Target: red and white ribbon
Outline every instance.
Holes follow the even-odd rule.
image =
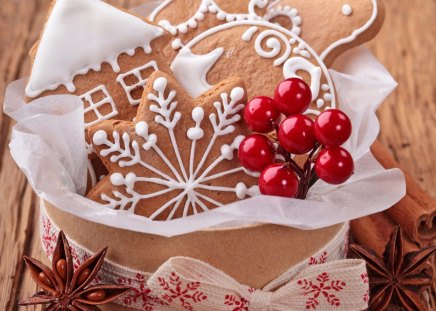
[[[176,257],[169,259],[154,273],[133,270],[106,260],[96,279],[97,282],[128,285],[134,288],[128,293],[115,302],[135,310],[158,311],[172,310],[211,311],[217,310],[244,311],[338,310],[343,311],[364,310],[368,308],[368,287],[365,262],[360,260],[345,260],[349,228],[347,224],[333,240],[314,255],[298,264],[261,289],[255,289],[239,283],[230,276],[206,263],[192,258]],[[52,257],[59,229],[48,216],[41,205],[41,238],[43,247],[48,257]],[[73,240],[69,239],[76,268],[90,256],[91,252]]]

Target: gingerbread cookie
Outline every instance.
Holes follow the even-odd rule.
[[[33,65],[31,75],[26,90],[26,94],[29,100],[48,95],[59,94],[73,94],[79,96],[84,104],[84,115],[86,127],[111,118],[131,120],[134,116],[148,77],[152,72],[158,70],[170,72],[166,61],[162,58],[161,49],[168,43],[169,35],[160,27],[131,14],[111,6],[99,0],[57,0],[52,3],[51,9],[39,41],[31,51]]]
[[[307,113],[316,115],[325,110],[337,107],[333,83],[327,69],[322,60],[309,45],[293,33],[277,25],[262,21],[236,21],[215,27],[201,34],[188,43],[181,50],[173,62],[171,66],[175,76],[191,96],[195,97],[227,77],[236,74],[244,78],[247,85],[248,98],[263,95],[272,96],[276,85],[285,78],[299,77],[305,80],[311,87],[313,101]]]
[[[309,44],[320,56],[328,66],[332,63],[335,58],[344,51],[370,40],[377,34],[383,24],[384,16],[384,8],[382,0],[342,0],[328,1],[320,0],[316,1],[298,0],[278,0],[269,6],[267,12],[264,16],[264,19],[274,23],[277,23],[297,34]]]
[[[246,171],[241,165],[236,154],[240,143],[248,132],[241,118],[247,96],[243,82],[235,78],[228,79],[195,99],[187,95],[173,77],[157,71],[151,75],[142,99],[135,121],[105,121],[89,128],[89,136],[98,155],[109,170],[109,174],[92,189],[87,197],[111,208],[123,210],[157,220],[166,220],[194,214],[237,201],[258,194],[257,179],[258,174]]]
[[[237,20],[260,19],[265,12],[270,0],[240,0],[236,1],[220,0],[165,0],[162,4],[157,7],[152,13],[149,18],[159,24],[173,35],[172,43],[165,49],[165,53],[170,61],[174,58],[180,48],[198,34],[217,25]]]

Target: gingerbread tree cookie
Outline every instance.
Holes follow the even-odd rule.
[[[89,129],[89,135],[96,151],[110,173],[91,190],[88,197],[113,209],[118,209],[159,220],[171,219],[194,214],[258,194],[257,175],[244,169],[241,165],[237,156],[238,146],[248,132],[240,117],[247,99],[243,82],[235,78],[228,79],[195,99],[187,95],[174,78],[161,72],[156,72],[151,75],[142,99],[135,121],[105,121]]]
[[[171,61],[174,57],[179,49],[197,35],[208,29],[221,24],[237,20],[260,19],[265,12],[271,0],[240,0],[236,1],[220,0],[166,0],[154,10],[150,16],[151,20],[156,22],[168,31],[173,35],[172,43],[165,49],[165,53]]]
[[[382,0],[340,0],[328,1],[320,0],[316,1],[298,0],[278,0],[269,6],[267,12],[263,17],[270,22],[277,23],[297,34],[309,44],[321,57],[327,65],[330,65],[339,54],[346,50],[370,40],[377,34],[383,24],[384,16],[384,8]]]
[[[161,55],[161,49],[168,43],[169,35],[161,27],[98,0],[57,0],[52,3],[49,15],[39,41],[31,52],[33,63],[32,72],[26,90],[26,94],[29,100],[47,95],[60,94],[73,94],[79,96],[84,103],[84,115],[86,127],[111,118],[130,120],[134,117],[145,85],[150,74],[156,70],[170,72],[166,62]]]
[[[306,113],[317,115],[324,110],[337,107],[333,82],[325,65],[322,60],[309,45],[293,33],[279,26],[263,21],[236,21],[212,28],[198,36],[185,45],[174,60],[171,66],[175,76],[191,96],[197,96],[230,75],[236,74],[244,78],[247,84],[247,91],[249,99],[261,95],[272,96],[275,88],[278,83],[287,78],[298,77],[306,81],[310,86],[313,100],[310,108]]]

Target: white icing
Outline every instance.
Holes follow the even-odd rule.
[[[151,53],[151,42],[164,34],[163,29],[148,23],[137,17],[115,8],[99,0],[57,0],[48,19],[38,47],[29,82],[26,89],[26,95],[33,98],[48,90],[53,90],[61,85],[65,85],[69,92],[75,92],[75,86],[73,82],[75,75],[85,74],[90,70],[100,71],[102,62],[108,62],[116,73],[120,70],[117,61],[118,56],[123,53],[133,55],[136,48],[143,48],[146,53]]]
[[[317,108],[320,109],[324,106],[325,102],[323,99],[318,99],[316,102]]]
[[[204,137],[204,132],[202,128],[201,130],[201,123],[204,117],[204,112],[203,108],[199,107],[197,107],[193,109],[192,114],[192,119],[193,119],[195,123],[195,127],[189,129],[187,133],[187,135],[190,140],[198,140]],[[192,156],[191,159],[193,159]]]
[[[263,17],[264,20],[269,21],[277,17],[284,16],[288,18],[291,22],[291,27],[289,30],[298,36],[302,35],[301,34],[301,27],[302,20],[298,13],[298,10],[289,6],[285,6],[277,5],[278,6],[273,6],[269,8],[267,12]]]
[[[174,129],[177,124],[181,118],[181,113],[176,110],[178,103],[177,101],[173,101],[178,93],[174,90],[170,91],[167,97],[165,97],[165,91],[166,91],[168,82],[166,78],[160,77],[154,81],[153,88],[157,93],[157,97],[155,94],[151,93],[148,94],[148,99],[155,102],[158,105],[150,105],[150,111],[156,113],[155,122],[160,124],[168,129],[173,148],[181,171],[186,181],[187,177],[187,173],[183,164],[179,150],[177,141],[175,136]]]
[[[226,12],[219,7],[214,0],[201,0],[200,4],[196,12],[187,20],[177,25],[173,25],[169,20],[162,20],[158,21],[158,24],[175,36],[179,33],[186,34],[191,29],[195,29],[198,27],[198,23],[204,20],[204,14],[209,13],[214,14],[218,20],[229,22],[252,19],[262,19],[256,13],[256,7],[261,8],[265,8],[268,4],[270,0],[251,0],[248,5],[248,14],[234,14]],[[149,16],[150,20],[155,21],[158,14],[175,0],[165,0]],[[183,42],[174,40],[171,47],[176,50],[181,48]]]
[[[173,40],[171,44],[172,48],[175,50],[177,50],[183,47],[183,44],[180,38],[177,38]]]
[[[321,88],[323,91],[327,91],[331,89],[330,88],[328,84],[322,84]]]
[[[312,94],[313,99],[317,98],[319,94],[322,71],[321,68],[316,66],[304,58],[298,57],[292,57],[286,61],[283,67],[283,74],[285,78],[301,77],[296,73],[299,71],[303,71],[309,73],[311,78],[310,81],[310,86]]]
[[[284,42],[285,50],[281,56],[274,60],[274,66],[279,66],[283,64],[289,57],[291,55],[292,49],[288,41],[289,39],[282,33],[278,31],[269,29],[261,32],[257,37],[255,41],[255,49],[258,55],[264,58],[274,58],[278,56],[282,50],[282,44]],[[271,50],[268,51],[265,50],[262,45],[265,39],[267,39],[265,46]]]
[[[142,72],[147,69],[152,68],[154,72],[159,70],[156,61],[151,61],[146,64],[142,66],[133,69],[127,72],[121,74],[117,77],[116,81],[120,83],[126,94],[130,104],[133,105],[139,105],[141,98],[134,99],[131,92],[138,88],[144,88],[148,80],[148,77],[143,77]],[[126,84],[126,78],[134,76],[137,82],[133,84]]]
[[[267,7],[270,1],[271,0],[251,0],[249,3],[249,13],[252,15],[257,15],[256,10],[256,8],[263,9]]]
[[[250,42],[258,34],[254,42],[254,48],[259,57],[266,58],[275,58],[272,65],[279,66],[283,65],[283,78],[296,77],[299,70],[308,72],[312,78],[310,82],[314,103],[319,99],[321,86],[321,78],[324,77],[326,81],[326,86],[330,90],[334,90],[333,84],[327,69],[318,55],[300,38],[293,33],[279,26],[263,21],[236,21],[231,23],[220,25],[204,32],[200,34],[185,45],[173,61],[171,68],[179,82],[192,97],[196,97],[211,88],[207,81],[207,75],[210,70],[223,55],[229,56],[231,53],[224,50],[224,48],[220,47],[205,55],[197,55],[192,53],[191,48],[206,38],[219,32],[234,27],[244,26],[248,28],[241,37],[242,42]],[[331,94],[331,107],[336,107],[336,98]],[[319,114],[319,111],[309,109],[308,113]],[[265,45],[270,50],[264,50],[262,41],[266,40]],[[260,32],[259,27],[269,28]],[[317,65],[315,65],[308,60],[316,61]],[[292,56],[292,52],[299,55],[301,56]]]
[[[113,132],[110,140],[106,131],[97,131],[93,137],[94,144],[100,146],[105,145],[107,148],[100,151],[100,156],[109,157],[112,162],[117,162],[120,167],[130,167],[138,165],[150,170],[160,176],[154,178],[139,176],[132,172],[128,172],[125,176],[118,172],[112,174],[110,178],[112,185],[124,188],[126,195],[115,190],[110,194],[102,194],[101,197],[108,207],[126,210],[130,213],[134,213],[136,206],[141,200],[148,199],[163,195],[175,190],[181,191],[156,210],[150,218],[154,219],[171,207],[168,219],[172,219],[179,208],[183,208],[183,215],[186,216],[191,207],[194,214],[201,210],[208,210],[206,203],[221,207],[221,203],[198,191],[199,189],[212,191],[227,192],[234,192],[239,199],[260,194],[257,186],[248,188],[242,182],[232,187],[211,186],[210,181],[233,174],[242,172],[254,176],[258,175],[248,172],[242,167],[237,167],[210,175],[221,162],[233,159],[235,152],[244,138],[240,136],[235,137],[231,145],[224,144],[220,147],[221,153],[209,166],[205,167],[206,160],[210,159],[212,149],[219,137],[233,134],[235,130],[234,124],[242,119],[239,114],[244,107],[241,102],[246,92],[241,87],[236,87],[228,94],[223,92],[220,96],[220,101],[213,103],[217,113],[212,113],[208,116],[214,132],[208,141],[208,145],[199,163],[195,168],[196,142],[203,138],[201,125],[205,118],[204,108],[198,107],[194,108],[191,116],[195,125],[186,132],[191,142],[191,148],[188,175],[181,159],[176,159],[180,167],[176,169],[160,148],[156,144],[157,138],[156,134],[150,134],[147,123],[143,121],[137,123],[135,127],[137,138],[143,139],[146,143],[141,145],[137,139],[131,139],[128,133]],[[179,147],[173,137],[176,115],[181,113],[177,110],[176,92],[168,89],[168,81],[161,76],[153,84],[153,92],[148,94],[148,98],[156,103],[155,108],[149,109],[162,119],[157,122],[167,129],[177,158],[180,157]],[[175,179],[147,163],[146,153],[141,153],[141,148],[145,151],[153,150],[159,156],[174,175]],[[144,182],[157,184],[167,188],[153,193],[141,194],[135,185]],[[180,206],[185,199],[185,206]]]
[[[324,100],[327,101],[331,101],[333,97],[330,93],[326,93],[325,95],[324,93]]]
[[[85,128],[89,127],[102,121],[107,120],[117,115],[118,115],[118,111],[116,107],[115,103],[113,99],[104,85],[100,85],[95,88],[80,96],[81,100],[87,105],[87,108],[85,104],[84,115],[91,113],[93,118],[97,117],[97,119],[87,123],[85,121]],[[98,109],[109,105],[111,109],[109,113],[105,114]],[[98,94],[104,94],[103,98],[99,102],[94,102],[93,96],[98,96]]]
[[[189,48],[185,46],[180,51],[176,58],[178,62],[173,62],[171,68],[173,71],[174,75],[179,82],[192,98],[197,97],[212,87],[207,81],[207,74],[216,62],[224,53],[224,49],[220,48],[216,49],[209,53],[204,55],[194,55]]]
[[[353,11],[352,7],[348,4],[344,4],[342,7],[342,14],[346,16],[350,16],[353,12]]]
[[[341,39],[333,43],[320,54],[320,58],[324,59],[335,49],[340,46],[351,42],[355,40],[358,36],[368,30],[373,24],[376,20],[378,13],[378,5],[377,0],[371,0],[373,7],[373,9],[372,14],[370,18],[362,27],[355,30],[353,32],[350,36]]]
[[[242,39],[242,40],[246,42],[251,41],[252,38],[257,31],[258,29],[258,27],[254,26],[250,28],[243,34]]]

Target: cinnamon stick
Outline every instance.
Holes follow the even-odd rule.
[[[418,184],[409,174],[405,173],[407,192],[406,197],[404,198],[393,207],[386,211],[386,214],[396,222],[401,225],[404,231],[415,241],[424,245],[434,243],[436,236],[436,201],[422,190]],[[387,169],[394,168],[401,168],[399,164],[395,161],[388,150],[377,140],[371,148],[372,153],[382,166]]]

